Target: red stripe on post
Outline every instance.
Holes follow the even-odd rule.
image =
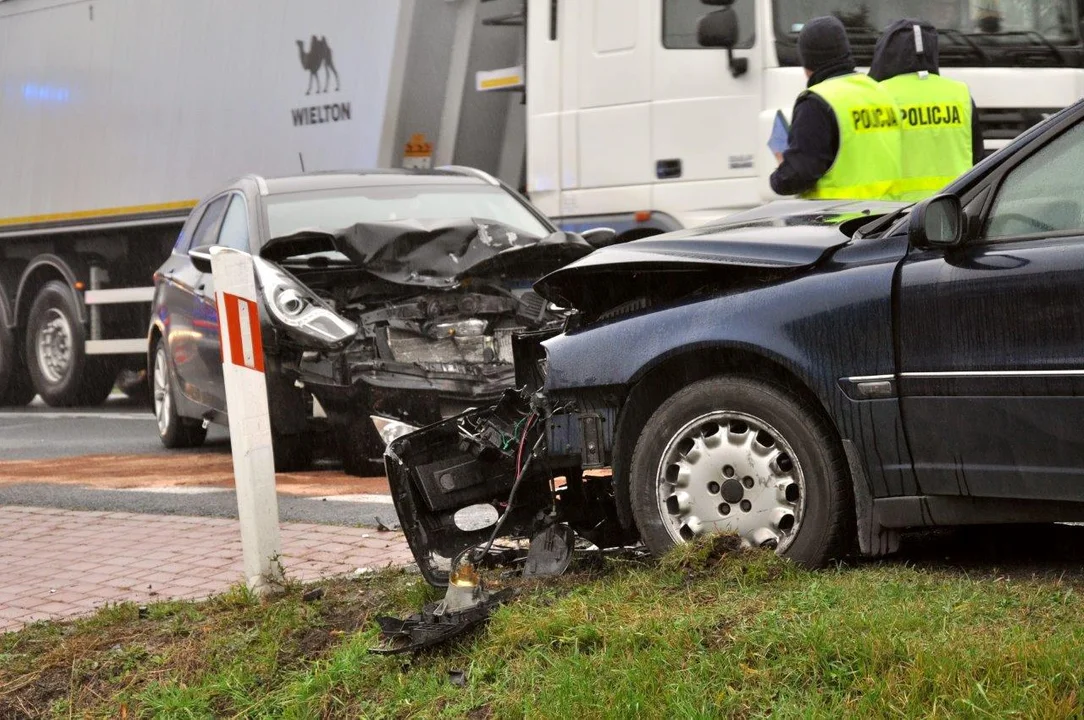
[[[260,328],[258,307],[256,302],[223,291],[222,296],[226,316],[225,321],[229,337],[229,355],[226,359],[233,364],[253,369],[259,372],[264,372],[264,358]],[[252,364],[246,363],[245,352],[246,343],[251,351]],[[246,323],[242,323],[241,318],[242,306],[247,310]],[[224,354],[226,353],[226,345],[220,337],[220,345]]]
[[[264,373],[264,355],[262,345],[262,335],[258,308],[258,304],[254,301],[247,301],[249,313],[249,327],[251,330],[251,345],[254,363],[253,367],[256,371]]]

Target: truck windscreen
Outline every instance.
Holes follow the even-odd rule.
[[[1026,66],[1080,66],[1080,0],[897,0],[893,2],[853,0],[774,0],[774,13],[781,62],[786,65],[798,64],[795,39],[806,21],[815,17],[834,14],[847,27],[858,65],[869,65],[876,40],[884,28],[900,18],[919,18],[931,23],[939,29],[941,65],[946,67],[975,66],[1011,67]]]

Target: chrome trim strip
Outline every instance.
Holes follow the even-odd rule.
[[[1033,370],[973,371],[942,371],[920,372],[906,372],[900,373],[899,378],[942,378],[946,379],[957,378],[986,378],[1009,377],[1084,377],[1084,369],[1075,369],[1071,370]],[[853,376],[844,378],[841,380],[858,384],[872,382],[880,382],[894,380],[896,375],[887,375]]]
[[[1077,370],[1050,370],[1016,371],[1007,370],[1003,371],[947,371],[925,372],[903,372],[900,376],[904,378],[986,378],[1009,377],[1070,377],[1079,376],[1084,377],[1084,369]]]

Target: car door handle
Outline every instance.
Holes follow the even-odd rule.
[[[681,159],[674,158],[668,159],[658,160],[656,164],[656,174],[658,179],[669,179],[680,178],[682,174],[682,163]]]

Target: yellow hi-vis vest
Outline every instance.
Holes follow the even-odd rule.
[[[833,164],[812,190],[801,195],[810,199],[894,199],[893,192],[902,175],[902,141],[895,103],[890,95],[868,76],[856,73],[832,78],[811,87],[808,91],[824,99],[834,112],[839,129],[839,150]]]
[[[903,178],[895,193],[900,200],[916,202],[931,196],[971,167],[973,162],[972,139],[972,103],[969,89],[965,84],[932,74],[922,76],[917,73],[909,73],[884,80],[881,85],[896,101],[902,132]]]

